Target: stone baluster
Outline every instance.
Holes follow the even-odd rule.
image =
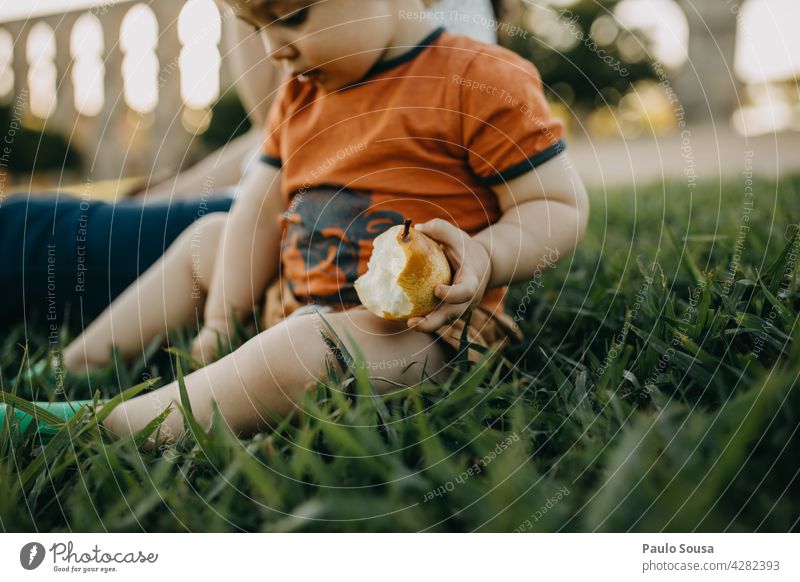
[[[123,17],[130,6],[130,2],[104,7],[104,14],[97,14],[103,29],[105,78],[105,99],[103,108],[99,115],[92,118],[82,120],[82,152],[86,161],[87,177],[93,180],[115,178],[123,176],[123,165],[126,154],[126,120],[127,108],[124,98],[122,75],[122,55],[119,45],[120,29]]]
[[[71,143],[82,155],[82,178],[89,181],[106,177],[102,171],[97,173],[98,163],[103,164],[102,157],[97,155],[104,150],[98,147],[101,141],[106,110],[109,104],[109,94],[108,83],[110,79],[108,72],[104,69],[108,66],[107,57],[109,47],[105,44],[103,61],[104,73],[102,81],[104,85],[104,105],[100,112],[93,116],[82,115],[75,107],[75,89],[72,79],[72,69],[76,66],[75,59],[70,59],[69,92],[64,91],[64,99],[69,101],[70,108],[74,116],[72,124],[67,133]],[[98,21],[103,29],[104,43],[107,42],[108,35],[105,31],[109,24],[97,13]],[[73,28],[76,21],[86,13],[77,12],[72,24]],[[86,195],[92,195],[92,189],[87,185]],[[70,38],[72,33],[70,28]]]
[[[71,76],[72,68],[70,49],[70,38],[74,24],[80,14],[76,12],[71,12],[57,15],[52,15],[43,19],[53,30],[56,51],[54,63],[57,71],[56,82],[56,106],[54,110],[46,121],[46,128],[60,133],[69,140],[73,132],[77,114],[74,105],[74,89]]]
[[[152,160],[154,174],[178,171],[186,158],[193,137],[184,130],[181,119],[183,108],[180,87],[180,74],[179,59],[181,47],[177,27],[178,16],[183,5],[184,1],[164,0],[150,5],[154,12],[159,24],[159,40],[157,51],[159,62],[158,84],[159,88],[159,102],[155,114],[153,149],[154,156]]]
[[[28,70],[26,45],[30,29],[33,23],[28,21],[9,22],[4,27],[11,33],[14,40],[14,53],[12,61],[15,82],[14,89],[14,96],[12,104],[12,108],[21,106],[25,116],[30,115],[30,90],[28,82]]]

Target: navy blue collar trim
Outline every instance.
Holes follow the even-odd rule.
[[[367,78],[373,75],[378,74],[414,59],[418,55],[436,41],[445,31],[445,27],[440,26],[423,39],[420,43],[410,50],[402,54],[385,61],[381,61],[377,63],[369,70],[365,76]]]

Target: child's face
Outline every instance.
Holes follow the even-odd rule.
[[[265,32],[269,44],[270,56],[290,74],[299,76],[300,80],[317,83],[328,90],[334,90],[361,79],[383,55],[392,42],[398,19],[398,12],[392,0],[228,0],[239,17]]]

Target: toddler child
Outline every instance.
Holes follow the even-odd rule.
[[[251,432],[268,427],[269,412],[285,415],[302,400],[303,391],[325,377],[328,349],[326,319],[340,339],[352,338],[364,356],[377,391],[439,377],[458,348],[462,332],[477,346],[495,347],[519,337],[503,306],[504,285],[531,277],[543,258],[568,254],[582,238],[588,217],[587,193],[564,151],[562,124],[551,117],[535,66],[509,51],[445,32],[426,19],[422,0],[227,0],[239,18],[266,32],[272,57],[291,75],[271,111],[266,128],[261,162],[245,179],[229,215],[208,215],[182,234],[164,256],[64,350],[64,364],[69,370],[84,371],[107,364],[113,346],[128,358],[142,351],[156,336],[203,320],[192,353],[207,365],[184,378],[194,415],[208,426],[214,401],[234,433]],[[365,271],[375,236],[408,218],[443,246],[454,273],[453,283],[436,289],[441,305],[427,316],[399,323],[380,319],[359,305],[352,283]],[[117,406],[104,425],[119,436],[141,429],[180,396],[176,382]],[[231,337],[231,319],[248,317],[267,290],[265,330],[228,356],[212,363],[218,343]],[[167,417],[160,434],[171,440],[183,431],[182,415],[175,409]]]

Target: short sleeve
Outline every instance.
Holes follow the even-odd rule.
[[[268,114],[264,129],[264,137],[260,160],[261,162],[266,163],[280,169],[282,164],[280,145],[280,136],[286,120],[286,114],[288,107],[290,96],[287,83],[282,88],[272,105]]]
[[[490,47],[471,60],[462,77],[453,79],[461,85],[462,137],[470,166],[484,185],[497,185],[520,176],[551,159],[566,149],[562,139],[564,127],[562,122],[553,117],[545,97],[539,72],[532,63],[505,49]]]

